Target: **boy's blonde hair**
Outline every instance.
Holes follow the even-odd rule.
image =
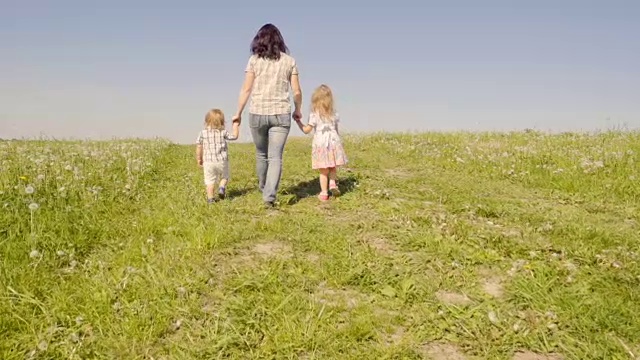
[[[322,84],[313,92],[311,100],[311,111],[317,113],[322,120],[326,122],[334,121],[333,120],[335,116],[334,101],[332,92],[330,88],[326,85]]]
[[[205,123],[208,128],[222,130],[225,128],[225,120],[224,113],[219,109],[212,109],[206,114],[205,119]]]

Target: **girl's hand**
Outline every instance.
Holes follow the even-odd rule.
[[[241,122],[241,114],[237,113],[232,117],[232,123],[236,123],[240,124]]]

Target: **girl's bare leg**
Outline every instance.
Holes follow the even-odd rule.
[[[327,195],[328,193],[328,183],[329,169],[327,168],[322,168],[324,169],[320,169],[320,174],[319,178],[321,191],[321,195]]]
[[[337,169],[338,168],[334,167],[329,169],[329,188],[334,196],[339,196],[340,192],[337,185]]]

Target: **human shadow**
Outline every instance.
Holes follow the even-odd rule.
[[[313,179],[300,182],[283,190],[283,194],[292,196],[293,197],[287,202],[292,205],[307,197],[316,196],[320,191],[320,184],[318,176],[313,178]],[[357,178],[352,174],[338,177],[338,185],[341,195],[354,191],[357,185]]]
[[[228,199],[232,199],[237,197],[241,197],[245,195],[250,192],[255,190],[255,187],[247,186],[246,186],[242,188],[233,188],[228,190],[226,194],[226,198]]]

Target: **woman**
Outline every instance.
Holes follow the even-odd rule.
[[[302,94],[299,82],[299,76],[295,59],[288,54],[288,49],[278,28],[272,24],[266,24],[256,34],[251,44],[250,49],[252,54],[248,62],[245,72],[245,79],[239,96],[237,113],[232,117],[232,121],[241,121],[241,115],[250,96],[249,120],[252,137],[256,148],[256,169],[264,203],[268,207],[273,207],[281,178],[282,168],[282,158],[284,147],[291,127],[291,115],[297,121],[302,118],[301,111]],[[290,100],[290,87],[293,92],[294,109],[292,113]]]

